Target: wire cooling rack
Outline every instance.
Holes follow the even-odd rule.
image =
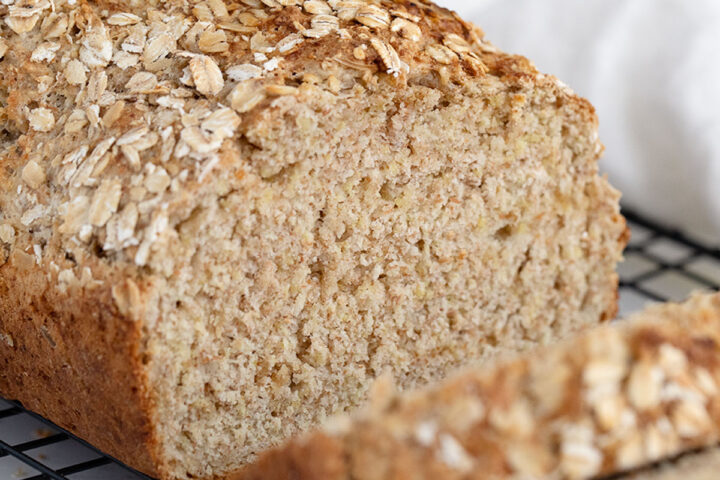
[[[720,250],[690,239],[680,232],[666,229],[647,221],[632,212],[625,211],[633,234],[624,262],[618,267],[621,279],[620,315],[624,316],[641,309],[649,303],[669,300],[681,301],[694,291],[720,290]],[[37,415],[24,409],[19,403],[0,399],[0,480],[37,480],[41,479],[64,480],[151,480],[147,476],[140,474]]]

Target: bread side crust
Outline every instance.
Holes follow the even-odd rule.
[[[695,297],[685,305],[668,305],[651,309],[621,325],[602,327],[564,344],[490,369],[475,369],[431,390],[403,397],[391,395],[375,400],[381,407],[350,422],[345,418],[323,431],[289,442],[286,446],[268,453],[255,464],[229,479],[236,480],[295,478],[301,480],[371,480],[395,478],[431,479],[518,478],[527,475],[544,478],[591,478],[628,471],[699,448],[714,446],[720,438],[720,295]]]
[[[37,412],[113,456],[152,476],[158,475],[155,443],[149,413],[151,407],[139,352],[141,337],[141,324],[130,311],[120,312],[113,297],[132,298],[138,285],[125,281],[119,272],[109,272],[108,284],[118,281],[114,296],[111,288],[96,279],[75,279],[64,293],[57,288],[57,274],[49,273],[48,265],[37,265],[35,258],[17,249],[0,269],[0,392],[6,398],[19,400],[27,408]]]

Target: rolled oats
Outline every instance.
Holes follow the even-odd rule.
[[[112,47],[112,43],[104,26],[100,25],[88,29],[82,39],[80,51],[80,59],[84,64],[90,68],[103,67],[107,66],[111,60],[113,51]]]
[[[0,241],[10,244],[14,242],[15,234],[15,230],[11,225],[7,224],[0,224]]]
[[[20,218],[21,224],[27,227],[32,225],[39,219],[47,215],[47,208],[40,204],[39,204],[25,211]]]
[[[83,63],[78,60],[72,60],[68,62],[65,68],[64,73],[67,82],[72,85],[84,85],[87,80],[87,67]]]
[[[131,144],[136,142],[149,133],[149,128],[143,124],[142,126],[136,127],[128,131],[117,139],[117,145],[121,146]]]
[[[152,164],[147,164],[148,167],[152,165],[145,177],[145,181],[144,184],[146,189],[151,193],[156,194],[164,192],[169,186],[171,182],[171,179],[167,171],[162,167],[157,167]]]
[[[40,18],[40,14],[36,13],[28,16],[14,15],[12,13],[5,18],[5,23],[17,34],[22,34],[30,32],[35,26]]]
[[[322,15],[315,15],[311,20],[311,25],[312,29],[317,30],[325,30],[329,32],[336,31],[339,27],[339,19],[332,15]]]
[[[44,42],[36,47],[33,51],[31,55],[31,60],[34,62],[49,62],[53,60],[57,52],[60,48],[60,44],[53,42]],[[2,47],[0,44],[0,50]],[[0,54],[0,59],[2,56]]]
[[[121,117],[125,107],[125,102],[121,100],[118,100],[106,111],[102,118],[102,123],[105,128],[111,128],[117,120],[119,120]]]
[[[233,109],[239,113],[245,113],[250,111],[262,102],[266,97],[266,93],[264,88],[258,86],[251,81],[247,81],[237,85],[230,94],[229,100]]]
[[[168,227],[168,219],[167,214],[164,210],[160,210],[154,214],[151,223],[145,229],[143,232],[143,238],[136,253],[135,262],[138,266],[142,266],[146,265],[149,258],[151,249],[153,245],[158,239],[160,235]]]
[[[470,45],[465,39],[455,33],[451,33],[444,36],[443,40],[443,44],[447,47],[454,52],[459,54],[464,53],[468,53],[472,50]]]
[[[103,227],[117,210],[122,192],[122,186],[119,180],[115,179],[106,179],[101,182],[99,187],[95,192],[89,205],[88,218],[91,225],[98,227]]]
[[[347,21],[352,20],[357,16],[359,9],[365,6],[367,4],[361,0],[347,0],[337,2],[337,6],[336,8],[338,17],[343,20]]]
[[[222,73],[218,66],[213,59],[205,55],[198,55],[190,59],[189,67],[195,87],[201,94],[211,96],[217,95],[222,90],[224,83]]]
[[[111,291],[113,299],[118,310],[123,315],[137,315],[142,303],[140,291],[138,287],[134,281],[130,279],[126,279],[121,283],[114,286]]]
[[[95,103],[101,99],[106,90],[108,81],[106,73],[103,71],[94,71],[90,77],[87,87],[86,96],[87,101]]]
[[[382,60],[386,67],[388,74],[397,76],[401,73],[407,73],[407,65],[402,62],[394,48],[390,45],[377,38],[373,37],[371,40],[371,44]]]
[[[93,172],[98,164],[115,142],[115,137],[110,137],[99,142],[90,154],[78,164],[77,172],[72,177],[70,181],[71,187],[78,188],[82,186],[92,186],[96,183],[92,176]]]
[[[230,15],[228,9],[223,0],[208,0],[207,3],[210,8],[212,12],[214,17],[221,20],[228,19]]]
[[[141,24],[133,26],[129,29],[129,33],[122,42],[121,47],[125,52],[137,54],[143,53],[145,47],[146,41],[147,27]],[[152,51],[148,52],[152,54]]]
[[[600,471],[602,465],[603,459],[602,453],[593,445],[584,443],[564,442],[561,446],[561,469],[563,474],[570,479],[582,479],[595,477]]]
[[[268,94],[272,96],[277,96],[294,95],[298,93],[298,89],[297,87],[281,85],[268,85],[265,89]]]
[[[639,410],[648,410],[657,407],[660,403],[661,399],[660,395],[664,380],[664,376],[663,371],[659,368],[646,362],[642,362],[633,367],[627,384],[628,397],[633,407]]]
[[[137,15],[129,13],[119,12],[112,15],[107,19],[107,23],[111,25],[118,26],[124,26],[133,25],[138,23],[142,21],[141,17]]]
[[[45,39],[48,40],[62,37],[66,33],[69,23],[67,14],[62,13],[51,13],[44,18],[41,26],[41,30]]]
[[[225,71],[229,79],[237,82],[241,82],[262,76],[263,69],[255,65],[249,64],[251,63],[247,63],[243,65],[234,65]]]
[[[36,131],[45,132],[51,131],[55,124],[55,118],[53,113],[49,108],[40,107],[30,111],[28,117],[31,128]]]
[[[218,150],[222,144],[222,139],[204,131],[200,127],[194,126],[184,128],[181,132],[181,139],[190,147],[192,151],[202,154],[207,154]]]
[[[671,417],[675,430],[680,437],[686,439],[692,439],[706,434],[712,429],[713,423],[711,418],[705,406],[701,402],[692,400],[686,400],[678,403],[674,408]]]
[[[223,30],[218,30],[216,31],[205,31],[199,35],[198,44],[198,48],[205,53],[220,53],[228,51],[229,47],[226,35]]]
[[[686,355],[683,351],[668,343],[666,343],[661,346],[659,351],[660,355],[660,364],[664,371],[670,376],[671,376],[683,373],[687,369],[688,360]]]
[[[303,3],[303,7],[305,11],[311,14],[322,14],[327,15],[332,13],[332,8],[323,0],[307,0]]]
[[[147,70],[149,69],[158,62],[166,57],[176,49],[176,40],[168,33],[162,32],[153,38],[149,38],[143,49],[143,64]]]
[[[442,45],[436,44],[431,44],[426,47],[426,53],[432,58],[441,64],[445,65],[449,65],[458,60],[458,56],[453,51],[446,47]]]
[[[261,31],[257,31],[250,39],[250,48],[253,52],[266,54],[274,51],[275,47],[268,39],[265,34]]]
[[[153,73],[145,71],[141,71],[134,74],[128,81],[125,87],[129,92],[142,94],[151,93],[157,87],[158,83],[157,76]]]
[[[90,199],[84,195],[79,195],[74,197],[67,206],[66,212],[63,218],[63,222],[57,230],[62,234],[73,235],[79,232],[81,226],[86,222],[87,214],[90,203]]]
[[[133,170],[137,170],[141,167],[141,162],[139,153],[137,149],[130,145],[122,145],[120,149],[128,163]]]
[[[373,28],[386,28],[390,26],[390,15],[387,10],[377,5],[371,4],[366,4],[359,7],[355,16],[355,20],[366,26]]]
[[[46,179],[45,173],[43,169],[36,161],[31,159],[28,162],[23,169],[21,175],[23,180],[29,187],[33,189],[37,189],[45,183]]]
[[[124,70],[128,68],[136,66],[139,62],[140,58],[139,55],[126,52],[122,50],[115,51],[113,58],[113,62],[120,68]]]
[[[440,459],[446,464],[452,468],[461,472],[469,472],[472,470],[474,463],[472,458],[456,438],[448,434],[442,434],[439,436],[440,450]]]
[[[420,27],[416,24],[402,18],[395,18],[392,23],[391,27],[391,31],[399,33],[402,37],[416,42],[422,38],[422,33]]]
[[[206,131],[210,132],[222,139],[229,138],[233,136],[241,121],[240,117],[232,110],[228,108],[222,108],[215,111],[202,121],[201,128]]]

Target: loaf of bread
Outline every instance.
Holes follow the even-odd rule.
[[[687,303],[656,306],[621,323],[600,327],[555,346],[489,367],[477,367],[430,389],[398,395],[386,388],[378,388],[368,410],[353,419],[342,417],[331,422],[325,430],[295,440],[268,453],[236,479],[243,480],[262,480],[521,479],[589,479],[626,472],[698,448],[716,445],[720,438],[720,294],[693,297]],[[641,479],[653,478],[654,472],[639,473]],[[702,471],[702,460],[692,465]]]
[[[420,386],[462,364],[547,342],[615,316],[618,279],[614,270],[627,236],[616,193],[597,172],[601,152],[594,109],[553,77],[539,74],[528,60],[497,51],[476,28],[426,1],[292,0],[2,0],[0,10],[0,393],[20,401],[136,468],[164,479],[211,478],[239,469],[264,449],[362,402],[373,379],[387,372],[404,388]]]

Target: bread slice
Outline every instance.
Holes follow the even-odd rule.
[[[428,390],[397,395],[382,387],[368,410],[353,419],[339,418],[324,430],[293,441],[267,454],[236,479],[294,480],[485,479],[499,478],[588,479],[627,471],[698,448],[716,445],[720,438],[720,294],[693,297],[687,303],[656,306],[621,323],[600,327],[567,342],[490,367],[477,367]]]
[[[263,449],[362,402],[373,379],[389,371],[403,388],[420,386],[462,364],[546,342],[615,316],[618,279],[614,271],[626,238],[616,192],[597,174],[600,146],[594,109],[552,77],[539,74],[528,60],[498,52],[477,29],[429,2],[281,0],[203,1],[17,0],[0,3],[0,333],[0,393],[19,400],[131,465],[162,478],[209,478],[237,469]]]

